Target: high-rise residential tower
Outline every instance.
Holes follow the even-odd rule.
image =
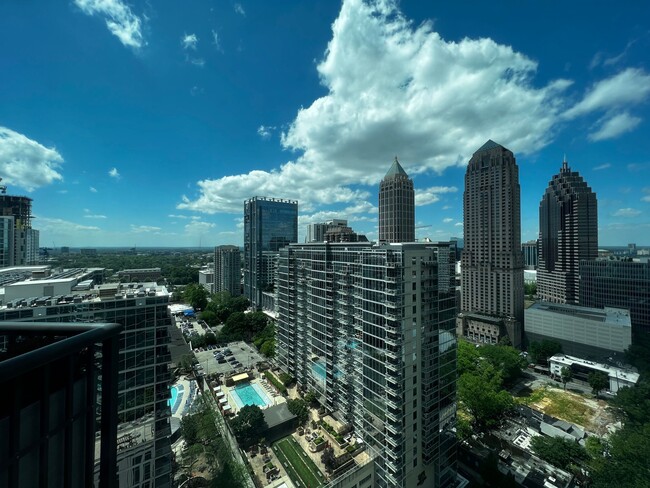
[[[166,488],[171,486],[172,457],[171,442],[169,368],[171,358],[169,350],[171,318],[168,308],[169,294],[166,288],[153,283],[105,284],[89,290],[77,291],[72,290],[86,275],[86,271],[74,270],[40,280],[26,280],[5,286],[7,305],[0,310],[0,321],[18,321],[28,328],[30,322],[58,322],[71,324],[78,323],[116,323],[122,326],[114,362],[104,369],[114,373],[117,390],[117,440],[117,453],[113,453],[117,466],[117,487],[140,488],[153,487]],[[85,444],[82,449],[98,449],[99,443]],[[92,417],[87,417],[91,429],[95,427]],[[101,451],[94,454],[95,461],[100,461]],[[88,404],[92,393],[88,391]],[[98,467],[94,476],[99,477]]]
[[[13,225],[13,229],[9,232],[4,231],[0,237],[3,239],[0,245],[3,249],[4,257],[1,261],[7,266],[18,266],[35,264],[38,259],[38,231],[34,231],[31,224],[32,216],[31,211],[32,203],[32,199],[24,196],[15,196],[0,194],[0,217],[3,221],[0,225],[3,229],[7,229],[9,225]],[[10,238],[13,242],[9,242]]]
[[[541,200],[540,207],[539,256],[537,278],[537,294],[541,300],[558,303],[578,304],[580,293],[579,265],[581,260],[595,260],[598,256],[597,202],[596,195],[578,172],[572,171],[565,159],[559,173],[553,176]]]
[[[396,157],[392,165],[380,183],[379,194],[379,241],[392,243],[415,242],[415,194],[412,180],[403,169]]]
[[[462,287],[461,300],[461,313],[459,317],[459,332],[473,341],[495,343],[506,334],[513,346],[520,347],[522,339],[524,294],[523,277],[523,256],[521,250],[520,209],[520,189],[517,164],[513,152],[489,139],[470,159],[465,176],[464,207],[464,248],[461,258]]]
[[[258,308],[262,306],[262,293],[267,286],[273,284],[273,276],[266,272],[269,268],[264,264],[269,262],[269,253],[276,253],[290,243],[296,243],[298,239],[297,225],[298,201],[263,197],[254,197],[244,202],[244,294],[251,302],[252,308]]]
[[[447,487],[456,486],[456,439],[451,432],[455,424],[456,397],[455,276],[455,245],[448,243],[373,244],[369,243],[312,243],[290,245],[280,252],[278,275],[277,361],[284,370],[295,377],[300,387],[316,391],[321,403],[334,419],[354,426],[356,437],[362,439],[374,463],[358,467],[371,470],[358,476],[371,481],[369,486],[385,488]]]
[[[239,247],[232,245],[223,245],[215,247],[214,263],[215,267],[214,278],[214,292],[229,292],[232,297],[241,295],[241,255]]]

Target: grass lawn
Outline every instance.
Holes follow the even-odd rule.
[[[577,424],[584,427],[589,427],[596,411],[592,406],[588,405],[586,399],[577,394],[547,387],[543,387],[533,391],[528,396],[516,397],[515,401],[531,406],[551,416]]]
[[[311,487],[317,487],[322,485],[322,475],[317,467],[295,440],[291,436],[278,441],[273,445],[273,449],[291,478],[295,481],[301,481],[300,486]],[[288,461],[290,469],[283,465]]]

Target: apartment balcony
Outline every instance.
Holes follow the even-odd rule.
[[[386,344],[386,345],[390,346],[394,348],[398,348],[401,347],[401,340],[402,339],[397,336],[392,336],[387,334],[387,335],[384,340]]]
[[[386,398],[386,405],[390,408],[394,409],[395,410],[399,410],[401,407],[403,402],[399,398],[392,396],[388,395]]]
[[[385,414],[387,421],[387,427],[392,425],[391,422],[398,425],[392,426],[396,428],[398,433],[401,432],[402,423],[402,419],[403,415],[402,415],[401,411],[391,411],[390,409],[386,409]]]

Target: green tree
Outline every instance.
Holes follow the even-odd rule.
[[[287,399],[287,406],[289,411],[297,417],[300,424],[304,424],[309,418],[309,408],[307,402],[303,400],[299,399]]]
[[[208,302],[208,294],[207,290],[197,283],[191,283],[186,286],[183,292],[183,299],[189,303],[195,310],[201,310],[205,308]]]
[[[544,340],[540,342],[532,342],[529,346],[528,351],[533,362],[546,364],[548,363],[548,359],[554,355],[562,352],[562,347],[559,342],[550,340]]]
[[[577,442],[560,437],[534,436],[531,440],[531,447],[540,458],[562,469],[566,469],[572,464],[578,464],[587,461],[589,457],[586,450],[581,446]]]
[[[487,345],[478,348],[478,354],[483,358],[493,365],[500,374],[504,383],[508,385],[513,383],[521,377],[522,372],[525,368],[527,364],[526,360],[520,356],[520,352],[513,347],[501,345]]]
[[[642,379],[635,387],[624,387],[619,389],[616,396],[611,400],[611,406],[615,408],[627,425],[641,425],[650,421],[650,383]]]
[[[477,347],[466,340],[459,337],[458,343],[457,358],[457,371],[459,376],[465,373],[473,373],[477,371],[480,355]]]
[[[650,457],[650,422],[640,426],[626,426],[610,436],[607,453],[607,457],[598,457],[591,464],[592,488],[607,488],[611,487],[624,488],[638,488],[647,487],[650,479],[650,465],[648,461]]]
[[[233,432],[243,447],[248,447],[258,441],[263,434],[268,428],[262,411],[257,405],[245,405],[239,412],[237,416],[231,421],[231,425]]]
[[[565,391],[566,389],[566,384],[572,380],[573,376],[573,375],[572,371],[570,367],[562,367],[561,370],[561,379],[564,386]]]
[[[480,430],[492,428],[496,425],[506,412],[512,409],[514,403],[511,395],[506,391],[501,389],[501,378],[499,372],[490,364],[481,365],[479,374],[465,373],[458,379],[458,398],[469,414],[473,417],[474,423]]]
[[[598,396],[600,392],[604,389],[609,386],[609,380],[608,376],[604,373],[599,371],[595,371],[588,375],[588,384],[592,387],[592,391],[594,395]]]
[[[260,353],[264,355],[265,357],[269,358],[273,358],[275,355],[275,340],[268,340],[263,343],[260,349]]]

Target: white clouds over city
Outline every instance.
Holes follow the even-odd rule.
[[[242,212],[242,195],[276,195],[299,200],[301,210],[313,219],[330,216],[346,217],[342,210],[332,211],[332,205],[342,208],[358,205],[371,195],[367,189],[378,184],[396,153],[407,172],[416,178],[416,206],[430,205],[453,196],[458,188],[439,186],[418,189],[417,175],[435,176],[452,167],[464,166],[476,149],[489,139],[501,142],[517,154],[531,154],[550,144],[568,121],[584,119],[591,128],[584,136],[593,142],[615,138],[638,127],[642,120],[634,112],[634,106],[650,98],[650,77],[641,69],[629,68],[608,77],[583,90],[573,88],[573,80],[557,79],[541,83],[534,80],[539,67],[536,61],[508,46],[487,38],[447,41],[435,31],[431,22],[416,25],[403,17],[393,1],[371,2],[345,0],[332,27],[332,37],[316,69],[326,93],[298,111],[294,119],[281,134],[281,147],[295,154],[290,161],[271,171],[254,171],[198,181],[196,195],[184,195],[177,208],[205,213]],[[256,132],[263,139],[271,138],[273,127],[261,125]]]
[[[137,49],[146,45],[142,31],[142,22],[139,16],[135,15],[127,4],[121,0],[74,0],[74,2],[86,15],[93,16],[98,16],[104,20],[109,31],[118,38],[123,45]]]
[[[55,148],[49,148],[24,135],[5,127],[0,126],[0,172],[4,183],[18,186],[30,192],[40,187],[51,184],[57,181],[62,181],[63,177],[60,172],[60,167],[64,160]]]

